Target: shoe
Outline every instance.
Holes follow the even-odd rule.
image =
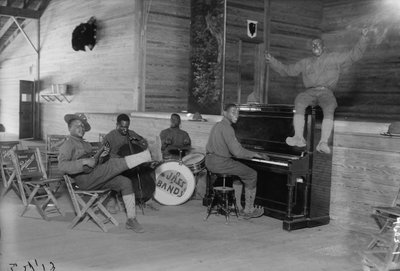
[[[290,146],[304,147],[306,146],[306,142],[304,138],[296,136],[292,137],[287,137],[286,139],[286,143]]]
[[[247,214],[244,212],[244,209],[239,209],[238,211],[238,215],[243,217]]]
[[[248,213],[244,212],[244,214],[243,218],[246,219],[256,218],[260,217],[264,215],[264,208],[260,207],[257,207],[253,209],[254,210]]]
[[[149,203],[145,203],[145,207],[146,207],[153,211],[158,211],[160,210],[156,207],[150,202]]]
[[[130,229],[138,233],[142,233],[145,232],[144,229],[139,223],[136,218],[129,218],[126,223],[126,228],[129,229]]]
[[[327,143],[325,142],[319,142],[319,143],[316,148],[317,151],[321,153],[331,154],[329,153],[331,153],[331,151]]]

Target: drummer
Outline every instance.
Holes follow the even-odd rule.
[[[240,199],[242,191],[238,189],[241,185],[235,188],[235,195],[240,214],[246,219],[254,218],[262,216],[265,211],[261,208],[255,208],[254,203],[256,194],[257,182],[257,172],[249,167],[238,161],[233,159],[233,157],[244,158],[252,158],[254,157],[269,160],[266,155],[244,149],[238,141],[235,134],[232,124],[236,123],[239,117],[239,112],[237,106],[234,104],[228,104],[224,107],[223,118],[220,122],[215,124],[210,133],[206,148],[206,155],[205,164],[208,170],[214,173],[229,174],[238,176],[244,185],[245,191],[245,206],[243,210]]]
[[[161,131],[160,135],[161,143],[161,149],[164,160],[168,160],[173,159],[179,160],[190,150],[191,144],[191,140],[187,132],[181,129],[180,130],[181,119],[179,115],[175,113],[172,113],[170,119],[170,128]]]
[[[121,158],[111,158],[107,161],[103,163],[98,163],[94,157],[91,157],[92,148],[91,144],[83,139],[84,134],[91,129],[85,114],[68,114],[63,117],[68,126],[70,135],[60,148],[58,160],[58,167],[61,173],[71,175],[81,189],[110,189],[121,193],[125,206],[127,217],[126,228],[139,233],[145,232],[143,228],[136,219],[135,200],[135,196],[131,180],[121,175],[120,174],[143,163],[152,160],[148,150]],[[107,149],[102,148],[100,151],[108,153]]]

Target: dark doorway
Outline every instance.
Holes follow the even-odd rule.
[[[20,99],[19,122],[19,138],[21,139],[30,138],[34,137],[33,133],[34,117],[34,105],[35,101],[34,88],[34,81],[28,81],[20,80]]]

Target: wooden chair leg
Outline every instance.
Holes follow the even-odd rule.
[[[53,202],[55,208],[57,212],[63,216],[65,215],[61,210],[59,207],[58,202],[54,196],[49,188],[45,185],[44,186],[40,185],[35,185],[33,190],[31,191],[28,200],[27,198],[27,203],[24,208],[21,214],[22,217],[25,214],[29,207],[31,203],[34,204],[38,212],[44,220],[49,220],[48,216],[46,214],[46,210],[50,202]],[[43,203],[39,203],[41,202],[35,198],[40,188],[44,189],[46,193],[46,197],[47,197]],[[26,188],[27,190],[31,190],[27,187]]]
[[[94,212],[92,208],[88,208],[86,212],[87,212],[99,227],[105,232],[107,232],[107,229],[104,224]]]
[[[54,207],[58,212],[60,214],[63,216],[65,216],[64,212],[60,209],[59,205],[57,200],[52,192],[49,187],[45,186],[44,187],[45,190],[47,194],[48,199],[47,197],[46,202],[47,202],[44,206],[44,211],[47,207],[47,205],[51,202],[49,201],[53,202],[54,206]]]
[[[111,221],[114,225],[118,226],[119,224],[116,219],[112,216],[104,206],[105,205],[99,204],[98,207],[103,213],[105,217],[107,217],[109,221]]]
[[[82,206],[81,215],[77,215],[72,222],[68,228],[74,228],[78,222],[83,219],[82,222],[86,223],[91,218],[104,232],[108,231],[105,225],[110,220],[114,225],[118,226],[118,223],[103,205],[104,200],[107,198],[107,194],[101,196],[97,194],[93,194],[89,200],[89,201],[85,202],[82,198],[78,196],[77,199],[80,205]],[[105,218],[104,222],[96,213],[98,210]]]
[[[32,201],[32,202],[35,206],[38,212],[44,220],[48,221],[49,219],[46,214],[38,200],[34,198]]]
[[[86,204],[85,202],[81,197],[77,195],[77,199],[80,205],[82,206],[81,212],[80,216],[79,213],[73,220],[69,226],[71,229],[76,226],[76,225],[81,219],[87,215],[87,211],[96,199],[96,197],[92,197]]]
[[[23,216],[29,207],[29,206],[34,198],[36,194],[39,189],[39,186],[34,186],[34,188],[29,194],[29,198],[25,201],[24,206],[24,208],[20,216]],[[44,217],[43,216],[42,212],[38,210],[42,217]],[[27,190],[31,190],[27,187],[26,188]],[[35,203],[36,207],[38,206]]]
[[[94,212],[96,212],[98,208],[97,207],[97,202],[101,201],[100,200],[104,201],[107,196],[108,195],[103,195],[104,198],[103,198],[99,196],[101,195],[97,194],[92,196],[96,197],[95,198],[94,204],[93,202],[91,209],[92,208]],[[87,223],[87,222],[90,218],[90,216],[85,216],[84,221],[83,219],[83,223]]]

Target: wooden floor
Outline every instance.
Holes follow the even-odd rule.
[[[124,228],[125,216],[122,212],[114,216],[120,223],[119,227],[111,228],[108,233],[104,233],[91,222],[81,225],[72,230],[67,228],[73,217],[72,206],[65,190],[59,198],[62,208],[66,213],[66,217],[53,217],[48,223],[40,218],[33,206],[23,218],[19,216],[22,206],[14,192],[10,191],[2,200],[0,211],[1,241],[0,270],[10,270],[11,264],[17,263],[19,270],[29,263],[36,264],[43,270],[42,263],[49,271],[52,263],[57,270],[220,270],[295,270],[299,271],[344,270],[362,270],[361,259],[358,253],[364,248],[369,239],[366,234],[332,224],[315,228],[303,229],[290,232],[282,230],[282,222],[266,216],[248,221],[232,218],[230,224],[226,225],[223,216],[211,215],[208,221],[204,221],[205,209],[199,200],[191,200],[180,206],[161,206],[153,202],[160,210],[156,211],[146,208],[144,216],[138,209],[138,219],[147,232],[138,234]]]

